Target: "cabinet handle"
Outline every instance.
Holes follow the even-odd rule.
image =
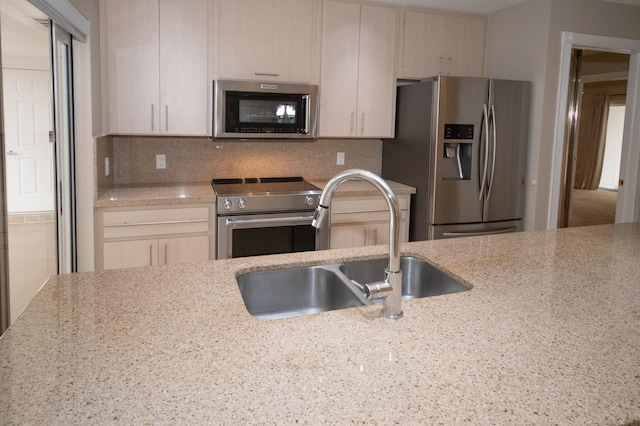
[[[367,231],[368,230],[364,229],[363,230],[364,246],[365,246],[369,245],[367,243]]]
[[[154,110],[154,106],[155,105],[151,104],[151,131],[154,131],[154,121],[155,123],[154,117],[155,113]]]
[[[373,245],[377,245],[377,228],[374,228],[373,230],[373,234],[374,240]]]
[[[263,73],[257,72],[253,74],[257,76],[279,77],[279,74],[277,73]]]
[[[153,266],[152,259],[153,261],[153,248],[151,244],[149,246],[149,266]]]
[[[160,221],[146,222],[139,222],[123,223],[119,223],[104,225],[104,227],[111,227],[132,226],[158,225],[173,224],[180,224],[197,223],[201,223],[208,222],[208,219],[189,219],[187,220]]]
[[[361,137],[364,133],[364,120],[365,114],[364,111],[361,115],[361,126],[360,132],[361,130]]]
[[[168,263],[168,247],[166,242],[164,245],[164,264],[167,265]]]
[[[351,112],[350,123],[350,134],[352,134],[354,133],[355,119],[355,112],[353,111]]]
[[[169,123],[168,118],[169,114],[168,105],[165,105],[165,129],[168,133],[169,127]]]

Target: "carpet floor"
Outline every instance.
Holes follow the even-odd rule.
[[[605,189],[591,190],[587,190],[573,189],[569,218],[569,227],[594,225],[615,223],[615,216],[617,196],[617,192]]]

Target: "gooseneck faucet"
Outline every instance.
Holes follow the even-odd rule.
[[[396,195],[387,183],[379,176],[366,170],[356,169],[350,169],[337,174],[326,185],[320,197],[319,204],[314,213],[312,224],[317,229],[321,228],[325,220],[334,193],[341,184],[350,180],[364,180],[374,185],[382,194],[389,208],[390,216],[389,263],[385,271],[384,281],[363,285],[363,290],[368,299],[384,298],[383,307],[380,314],[386,318],[395,319],[401,318],[403,314],[401,309],[402,287],[402,272],[400,268],[400,256],[399,252],[400,234],[400,211]]]

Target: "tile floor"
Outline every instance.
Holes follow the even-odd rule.
[[[57,272],[56,257],[56,232],[53,212],[43,212],[41,213],[17,214],[9,214],[8,220],[9,262],[9,291],[11,322],[14,321],[41,287],[48,277]]]

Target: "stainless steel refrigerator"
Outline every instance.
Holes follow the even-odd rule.
[[[396,138],[383,140],[382,177],[417,187],[417,191],[412,201],[410,223],[410,241],[521,231],[524,205],[525,168],[528,133],[530,90],[530,82],[463,77],[440,76],[398,87],[396,114]]]

